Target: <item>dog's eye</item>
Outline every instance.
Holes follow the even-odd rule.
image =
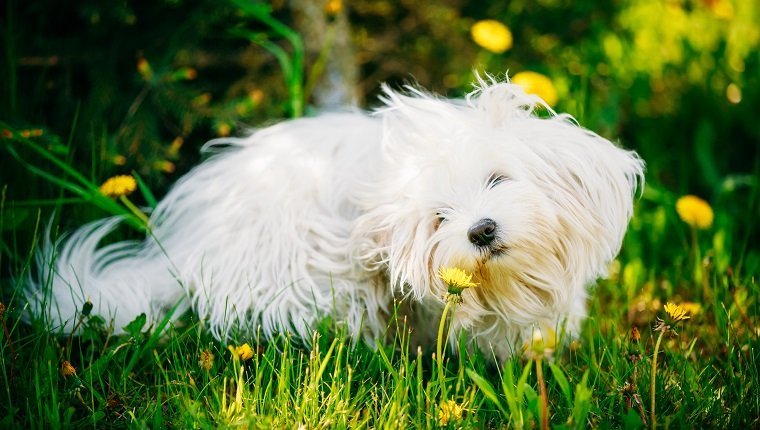
[[[436,217],[437,221],[439,224],[444,222],[447,220],[444,212],[440,211],[439,211],[437,212],[436,213]]]
[[[492,173],[489,177],[487,181],[487,186],[489,189],[492,188],[501,183],[510,180],[508,179],[510,178],[505,175],[496,173]]]

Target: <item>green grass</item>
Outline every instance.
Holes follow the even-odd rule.
[[[286,336],[270,343],[254,338],[239,338],[232,346],[248,343],[255,354],[243,361],[211,337],[191,313],[174,326],[145,327],[145,320],[139,318],[128,327],[129,336],[113,336],[107,322],[95,315],[82,315],[83,335],[73,338],[47,333],[41,320],[28,325],[20,320],[25,304],[21,291],[25,273],[32,269],[33,244],[15,242],[4,246],[11,255],[17,280],[5,286],[1,359],[0,428],[164,427],[197,428],[239,427],[258,428],[439,428],[441,405],[453,401],[463,409],[461,418],[451,417],[448,428],[541,428],[545,397],[548,425],[553,428],[644,428],[655,415],[659,428],[751,428],[760,425],[760,348],[758,323],[760,288],[756,282],[758,251],[732,230],[733,222],[716,208],[716,222],[710,229],[691,232],[672,209],[675,196],[652,186],[640,202],[620,257],[613,265],[610,277],[593,288],[582,336],[558,346],[551,359],[529,360],[523,354],[497,366],[460,344],[458,357],[449,350],[440,363],[432,350],[421,351],[410,345],[407,334],[399,328],[380,349],[353,342],[328,320],[316,331],[310,348]],[[657,318],[667,319],[662,305],[667,301],[696,303],[700,309],[662,337],[652,385],[652,366]],[[67,179],[59,184],[90,204],[98,204],[93,184],[66,165],[53,162],[50,168],[62,168]],[[48,162],[54,156],[31,140],[18,139]],[[129,209],[103,203],[100,210],[126,214]],[[64,376],[61,370],[64,361],[76,368],[76,375]],[[2,223],[12,218],[3,199]],[[636,328],[642,334],[638,342],[631,332]],[[24,233],[12,227],[10,237]]]

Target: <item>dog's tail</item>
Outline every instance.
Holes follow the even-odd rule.
[[[53,241],[48,228],[36,258],[38,273],[30,276],[27,285],[27,297],[30,307],[27,319],[43,317],[52,330],[67,333],[74,331],[85,305],[88,301],[92,303],[91,313],[103,316],[108,324],[113,324],[114,333],[123,332],[123,327],[144,312],[149,322],[156,322],[183,297],[184,291],[179,281],[173,276],[168,259],[153,240],[117,242],[98,248],[98,243],[122,221],[122,217],[112,217],[90,223],[80,228],[68,237]],[[181,314],[180,309],[175,309],[175,315]]]

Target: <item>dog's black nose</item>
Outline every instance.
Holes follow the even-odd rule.
[[[496,230],[497,226],[496,222],[488,218],[484,218],[473,224],[468,231],[468,240],[475,245],[483,247],[490,245],[496,239]]]

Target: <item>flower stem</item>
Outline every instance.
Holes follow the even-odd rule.
[[[129,200],[124,194],[118,197],[122,203],[136,216],[145,224],[147,229],[149,225],[149,220],[146,215]]]
[[[446,399],[446,391],[445,380],[443,372],[443,364],[444,356],[443,358],[444,351],[443,349],[444,335],[443,335],[449,311],[454,305],[455,301],[448,297],[447,297],[445,306],[440,320],[437,338],[437,343],[436,356],[440,388],[442,393],[442,399]]]
[[[12,338],[6,324],[5,313],[5,307],[3,303],[0,303],[0,322],[2,325],[4,334],[8,342],[11,354],[11,359],[10,374],[8,382],[8,388],[12,385],[13,381],[15,364],[16,360],[16,354]]]
[[[536,367],[537,377],[539,385],[539,389],[541,401],[541,426],[542,430],[549,430],[548,419],[548,401],[542,366],[542,357],[539,355],[536,359]]]
[[[656,426],[656,414],[655,412],[656,400],[655,396],[656,392],[655,386],[656,378],[656,374],[657,358],[659,350],[660,345],[664,334],[664,329],[659,335],[656,342],[653,354],[652,363],[652,370],[650,391],[651,399],[651,429],[655,430]]]

